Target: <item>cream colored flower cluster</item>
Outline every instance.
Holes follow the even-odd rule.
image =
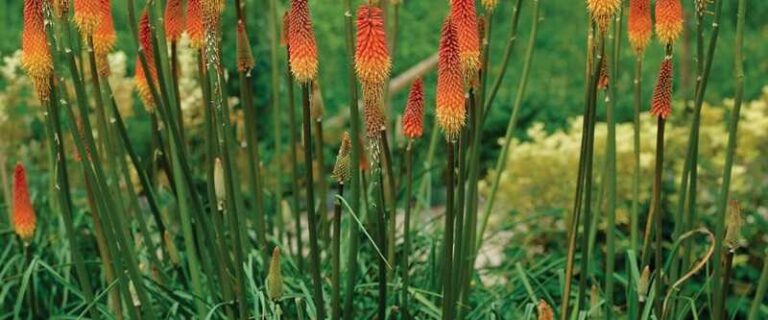
[[[535,124],[528,129],[526,141],[515,140],[509,150],[508,159],[501,177],[495,207],[497,213],[513,212],[524,216],[514,218],[525,220],[524,215],[531,216],[552,210],[570,212],[575,191],[575,183],[579,158],[582,123],[582,118],[571,119],[569,128],[551,133],[545,132],[543,123]],[[756,208],[750,200],[760,196],[762,191],[768,187],[768,162],[764,155],[768,153],[768,108],[768,86],[761,99],[743,103],[738,134],[738,145],[734,162],[731,192],[732,198],[740,200],[746,212],[763,212],[767,208]],[[723,106],[705,105],[702,112],[699,154],[699,213],[712,215],[721,182],[728,136],[727,128],[733,106],[733,101],[725,101]],[[634,132],[632,123],[617,124],[618,211],[617,224],[628,223],[633,195],[634,155]],[[683,166],[687,145],[690,120],[680,113],[672,117],[667,125],[664,179],[677,187]],[[641,169],[640,200],[645,203],[650,199],[656,139],[655,118],[644,112],[641,116],[640,163]],[[604,157],[607,128],[603,121],[596,125],[595,142],[595,189],[599,194]],[[488,194],[495,172],[489,172],[488,176],[481,184],[482,193]],[[672,193],[666,201],[676,205],[676,194]],[[497,219],[508,219],[510,214],[494,214]]]

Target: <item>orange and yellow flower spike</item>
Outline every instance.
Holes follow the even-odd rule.
[[[96,58],[96,61],[99,74],[103,76],[108,76],[110,71],[107,59],[108,53],[113,49],[117,39],[114,27],[110,0],[99,0],[99,8],[101,11],[101,22],[93,33],[93,47]]]
[[[182,0],[169,0],[166,4],[164,15],[164,27],[167,40],[171,42],[175,42],[179,40],[184,30],[186,24],[184,10]]]
[[[387,43],[385,27],[381,8],[367,5],[363,5],[358,9],[357,24],[357,40],[355,54],[355,70],[360,81],[368,85],[383,85],[388,78],[391,70],[391,61]]]
[[[306,83],[316,78],[318,71],[318,67],[317,46],[309,9],[308,0],[292,0],[288,18],[289,22],[288,27],[288,32],[289,36],[288,41],[289,63],[291,72],[298,83]]]
[[[587,8],[593,21],[597,24],[600,31],[605,33],[611,20],[621,6],[621,0],[587,0]]]
[[[136,68],[135,81],[138,93],[141,99],[148,111],[153,112],[154,108],[154,100],[151,94],[148,75],[154,83],[157,83],[157,71],[155,65],[153,53],[153,47],[152,43],[148,12],[145,9],[139,21],[139,40],[143,54],[145,55],[149,72],[146,71],[141,63],[140,57],[137,57]]]
[[[36,226],[36,215],[29,196],[28,187],[24,166],[19,162],[15,168],[13,180],[13,201],[12,216],[14,229],[16,233],[24,242],[28,242],[33,238]]]
[[[463,72],[466,78],[471,78],[476,74],[480,67],[480,40],[476,9],[474,0],[451,0],[451,19],[454,27],[459,49],[459,56]]]
[[[95,30],[101,22],[102,18],[102,13],[100,0],[74,0],[74,11],[73,20],[84,39],[88,37],[88,36],[93,34]]]
[[[202,49],[205,45],[205,29],[203,19],[203,9],[201,0],[188,0],[187,6],[186,31],[190,38],[190,46],[195,49]]]
[[[628,37],[632,47],[638,55],[642,54],[647,46],[650,40],[652,32],[652,25],[650,7],[650,0],[630,0],[629,6],[628,27]]]
[[[421,78],[419,78],[412,84],[407,103],[404,112],[402,121],[403,133],[408,139],[415,139],[421,137],[423,133],[424,94],[423,89],[423,82]]]
[[[455,29],[452,22],[451,18],[448,18],[443,25],[439,47],[437,74],[436,105],[436,112],[437,124],[443,131],[447,140],[454,141],[458,138],[459,134],[465,123],[464,87],[462,71],[460,66],[459,47]]]
[[[683,17],[682,6],[679,0],[656,0],[655,14],[656,22],[655,27],[657,36],[662,43],[668,46],[678,39],[682,32],[684,19]]]
[[[45,26],[43,14],[43,4],[44,0],[25,0],[23,13],[24,19],[22,35],[22,48],[21,63],[23,68],[32,80],[38,95],[40,99],[44,101],[48,99],[50,92],[50,86],[49,79],[52,74],[53,68],[53,63],[45,31]]]

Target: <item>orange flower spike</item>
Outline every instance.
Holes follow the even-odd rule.
[[[682,6],[679,0],[657,0],[655,10],[656,24],[655,26],[657,35],[662,44],[669,45],[679,38],[683,29],[683,17]]]
[[[292,0],[288,18],[290,22],[288,26],[288,34],[290,35],[288,39],[289,63],[291,72],[296,80],[301,83],[305,83],[312,80],[317,76],[318,70],[317,46],[309,9],[308,0]]]
[[[168,41],[175,42],[179,40],[184,30],[186,24],[182,0],[169,0],[166,4],[164,15],[164,22],[165,34]]]
[[[23,13],[24,19],[22,35],[22,47],[21,64],[23,68],[32,80],[40,99],[47,100],[50,92],[49,79],[53,70],[53,63],[45,32],[45,25],[43,15],[43,0],[25,0]]]
[[[650,8],[650,0],[630,0],[628,22],[628,37],[632,47],[638,55],[644,51],[650,41],[652,30],[652,24]]]
[[[148,12],[145,9],[139,21],[139,40],[141,47],[141,51],[145,56],[149,72],[143,68],[140,57],[137,56],[135,81],[139,95],[145,105],[149,111],[153,111],[154,102],[152,97],[147,76],[148,74],[154,83],[156,83],[157,77],[157,73],[154,61],[153,52],[153,48],[150,29]]]
[[[423,82],[421,78],[419,78],[412,84],[402,121],[403,132],[406,137],[410,139],[415,139],[421,137],[423,133],[424,94],[423,90]]]
[[[673,66],[671,57],[667,56],[662,62],[659,73],[656,86],[653,93],[651,104],[651,115],[665,119],[670,115],[672,110],[671,106],[672,86]]]
[[[96,61],[99,74],[103,76],[108,76],[110,71],[107,59],[107,55],[113,48],[117,39],[114,27],[110,0],[99,0],[99,6],[102,18],[101,22],[93,33],[93,46],[96,58]]]
[[[25,242],[29,242],[34,235],[36,224],[36,216],[30,199],[24,166],[19,162],[15,168],[13,182],[13,201],[12,216],[14,229],[17,235]]]
[[[605,33],[611,20],[620,7],[621,5],[621,0],[587,0],[587,8],[593,21],[597,24],[600,31]]]
[[[461,69],[460,70],[459,46],[456,37],[456,32],[449,17],[445,22],[442,28],[439,50],[437,73],[436,106],[436,114],[437,122],[448,140],[453,141],[457,139],[459,134],[465,123],[464,92],[464,87]]]
[[[451,19],[454,26],[459,48],[459,53],[462,70],[467,78],[471,77],[479,70],[480,64],[480,43],[478,31],[478,24],[475,4],[475,0],[451,0]]]
[[[186,30],[190,38],[190,47],[197,49],[202,49],[205,44],[205,29],[203,21],[203,10],[201,0],[189,0],[187,6]]]
[[[391,61],[387,43],[385,27],[381,8],[374,6],[363,5],[358,9],[357,26],[357,40],[355,54],[355,70],[361,82],[371,85],[383,85],[389,76],[391,69]]]
[[[102,13],[100,0],[74,0],[74,11],[73,20],[84,38],[93,33],[100,23],[102,19]]]
[[[112,12],[110,0],[98,0],[100,12],[101,22],[93,33],[93,44],[96,55],[104,55],[113,49],[116,41],[116,33],[114,28]]]

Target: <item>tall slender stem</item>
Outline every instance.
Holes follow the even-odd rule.
[[[454,265],[453,260],[454,225],[455,213],[454,209],[455,173],[456,162],[455,155],[455,142],[449,140],[446,144],[447,150],[447,171],[446,194],[446,204],[443,247],[442,290],[443,294],[442,301],[443,320],[452,320],[455,311],[455,307],[452,303],[453,294],[452,290]]]
[[[579,292],[576,310],[580,310],[587,290],[587,279],[589,271],[589,243],[590,216],[592,192],[592,169],[594,142],[595,108],[595,98],[600,68],[604,54],[605,44],[604,34],[601,34],[594,45],[597,50],[597,63],[592,63],[588,52],[587,66],[588,70],[588,83],[585,93],[585,110],[579,164],[573,210],[569,218],[568,251],[566,260],[565,281],[561,307],[561,320],[568,319],[569,304],[574,266],[579,219],[584,211],[582,224],[583,230],[581,261],[581,272],[579,284]],[[593,53],[593,48],[587,51]]]
[[[294,104],[294,85],[291,79],[291,75],[287,72],[288,104],[289,128],[290,131],[289,136],[291,144],[290,149],[292,181],[293,207],[296,248],[296,258],[299,268],[303,269],[304,264],[303,249],[303,244],[300,213],[301,207],[299,181],[300,180],[297,150],[298,141],[297,130],[296,108]]]
[[[350,167],[351,173],[350,177],[351,183],[351,189],[349,202],[352,212],[358,212],[361,207],[360,200],[362,194],[361,181],[362,175],[360,167],[360,161],[361,157],[359,111],[357,88],[357,81],[353,65],[354,49],[354,27],[351,0],[344,0],[345,39],[347,55],[348,56],[347,63],[348,80],[351,136],[352,145]],[[357,274],[357,256],[359,229],[353,226],[350,230],[350,246],[349,255],[347,261],[347,278],[345,290],[344,311],[344,320],[354,319],[354,292]]]
[[[313,284],[313,297],[317,311],[317,319],[325,319],[325,310],[322,286],[322,280],[320,274],[320,250],[318,242],[317,225],[317,214],[315,206],[312,160],[313,162],[312,149],[311,116],[310,101],[311,83],[304,83],[302,87],[303,117],[304,151],[304,157],[306,169],[305,172],[306,198],[309,233],[310,249],[310,267]]]
[[[615,226],[617,199],[617,190],[616,129],[615,108],[618,98],[617,91],[617,87],[619,76],[619,64],[622,34],[623,7],[620,8],[616,16],[613,32],[613,52],[610,61],[611,68],[609,76],[615,80],[609,84],[606,108],[606,114],[608,130],[607,137],[606,157],[607,161],[607,176],[603,178],[607,180],[606,186],[607,192],[606,196],[608,201],[607,213],[606,246],[607,255],[605,278],[606,313],[607,319],[613,319],[614,291],[615,251]]]
[[[341,301],[340,272],[341,252],[340,248],[341,244],[341,224],[342,204],[340,199],[336,199],[334,209],[332,239],[332,300],[331,304],[332,310],[331,320],[336,320],[340,319],[341,311]],[[338,190],[337,193],[338,197],[343,197],[344,184],[342,182],[337,185]]]
[[[665,122],[663,118],[659,117],[657,123],[656,156],[653,190],[652,207],[652,212],[649,216],[655,223],[655,259],[654,263],[655,273],[655,299],[656,313],[660,318],[662,314],[662,304],[660,302],[663,298],[662,294],[664,291],[663,285],[664,281],[663,262],[662,264],[663,250],[662,246],[663,242],[663,220],[661,208],[661,189],[664,153],[664,144]]]
[[[412,141],[408,141],[406,149],[406,174],[405,178],[406,184],[404,212],[404,226],[403,235],[404,239],[401,270],[403,287],[401,300],[403,319],[407,320],[411,318],[409,307],[409,293],[408,291],[410,286],[409,265],[409,259],[411,252],[411,237],[410,233],[411,217],[411,210],[412,206],[411,202],[412,196],[413,172],[413,150]]]
[[[734,72],[735,84],[734,107],[728,129],[728,140],[726,151],[725,164],[723,170],[721,188],[719,194],[717,205],[715,228],[715,245],[713,274],[714,290],[714,304],[713,315],[726,316],[724,301],[728,283],[728,271],[722,270],[721,258],[723,251],[723,245],[725,234],[725,219],[732,175],[732,170],[738,139],[737,135],[744,90],[743,49],[743,38],[746,9],[746,0],[739,0],[738,5],[736,38],[734,58]],[[727,258],[725,264],[730,263]]]

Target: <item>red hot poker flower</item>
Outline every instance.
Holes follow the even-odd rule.
[[[290,68],[293,75],[296,80],[301,83],[305,83],[311,81],[317,76],[318,68],[317,46],[309,9],[308,0],[292,0],[289,15],[288,33],[289,35],[288,41],[289,61]]]
[[[84,37],[91,35],[102,20],[102,13],[100,1],[96,0],[74,0],[74,11],[73,20],[83,36]]]
[[[25,0],[23,13],[24,19],[22,35],[22,46],[21,63],[23,68],[31,79],[41,100],[47,100],[50,92],[49,79],[53,70],[53,63],[45,32],[45,25],[43,15],[43,0]]]
[[[101,22],[93,33],[93,46],[95,54],[98,71],[101,76],[108,76],[110,71],[107,59],[107,55],[113,48],[117,39],[114,27],[110,0],[99,0],[99,8],[101,11]]]
[[[630,0],[628,22],[628,38],[633,48],[637,54],[641,54],[645,49],[650,40],[652,31],[652,25],[650,7],[650,0]]]
[[[667,56],[662,63],[659,72],[656,86],[653,93],[651,105],[651,114],[658,117],[665,119],[670,115],[672,110],[671,106],[672,86],[673,66],[671,57]]]
[[[466,78],[472,77],[479,69],[480,65],[480,46],[478,30],[478,25],[475,2],[474,0],[451,0],[451,19],[454,26],[459,49],[459,55],[462,69]]]
[[[34,235],[36,224],[36,216],[30,199],[24,166],[19,162],[15,167],[13,183],[13,209],[12,214],[14,229],[16,233],[23,241],[28,242],[31,240]]]
[[[389,76],[391,68],[391,61],[387,43],[382,11],[379,7],[364,5],[358,9],[357,28],[357,40],[355,54],[355,69],[360,81],[370,85],[379,85],[383,84]]]
[[[598,27],[601,32],[605,32],[611,20],[611,19],[621,6],[621,0],[587,0],[587,8],[593,20],[598,26]]]
[[[179,40],[184,30],[186,24],[183,7],[182,0],[171,0],[167,1],[164,15],[165,25],[164,24],[166,37],[168,41],[175,42]]]
[[[202,49],[205,44],[205,29],[203,19],[203,9],[201,0],[189,0],[187,6],[186,30],[190,38],[190,47],[197,49]]]
[[[137,56],[135,81],[139,95],[148,111],[153,111],[154,103],[150,90],[148,75],[151,79],[153,83],[157,83],[157,73],[153,53],[153,48],[151,36],[151,32],[149,22],[148,12],[145,9],[139,21],[139,40],[142,51],[146,58],[146,62],[149,69],[149,72],[143,68],[140,57]]]
[[[656,33],[659,39],[663,44],[667,45],[672,43],[679,38],[683,29],[683,17],[682,6],[679,0],[657,0],[655,9],[656,25]]]
[[[437,74],[436,105],[436,112],[437,122],[448,140],[453,141],[457,138],[465,123],[464,92],[464,85],[460,66],[459,47],[454,27],[451,18],[447,18],[443,26],[439,46]]]
[[[402,121],[403,133],[407,138],[414,139],[421,137],[423,133],[423,123],[424,101],[423,82],[421,78],[418,78],[412,85],[407,104],[404,113]]]

